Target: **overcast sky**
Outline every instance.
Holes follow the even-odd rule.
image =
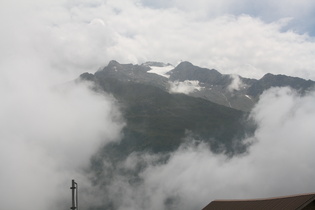
[[[80,179],[86,193],[84,197],[86,205],[99,202],[98,197],[104,195],[90,186],[84,169],[88,166],[90,157],[106,142],[119,140],[121,130],[124,124],[113,98],[92,93],[88,88],[90,84],[72,85],[68,83],[84,72],[94,72],[112,59],[122,63],[142,63],[146,61],[160,61],[176,65],[183,60],[187,60],[198,66],[216,69],[222,73],[238,74],[244,77],[261,78],[265,73],[284,74],[315,80],[315,2],[311,0],[223,0],[219,1],[209,0],[106,0],[87,1],[83,0],[12,0],[0,2],[0,154],[0,203],[6,210],[27,209],[31,210],[57,209],[59,203],[68,200],[70,178]],[[231,159],[221,156],[216,156],[202,147],[187,147],[175,152],[167,164],[158,166],[153,164],[141,174],[145,183],[136,189],[118,180],[125,193],[117,196],[114,189],[113,197],[119,199],[119,209],[162,209],[166,196],[171,195],[178,201],[174,209],[199,209],[215,198],[235,198],[236,193],[241,198],[273,196],[314,191],[314,128],[314,92],[301,97],[288,89],[273,89],[265,94],[252,112],[252,116],[259,126],[254,139],[257,143],[252,146],[248,155]],[[182,174],[178,177],[169,177],[168,174]],[[143,196],[147,196],[147,202],[143,204]],[[131,161],[138,162],[137,158],[130,157]],[[197,200],[196,193],[200,195]]]
[[[314,16],[315,2],[310,0],[281,0],[277,1],[265,0],[260,1],[246,0],[226,0],[220,1],[198,0],[194,1],[178,0],[163,0],[159,1],[147,0],[110,0],[80,1],[67,0],[45,1],[31,0],[25,1],[13,0],[1,2],[1,54],[15,53],[29,54],[26,49],[31,48],[37,57],[39,56],[60,71],[75,72],[80,73],[84,71],[93,72],[113,59],[123,63],[140,63],[150,60],[168,62],[175,65],[182,60],[187,60],[197,65],[209,68],[215,68],[223,73],[236,73],[242,76],[259,78],[264,74],[268,72],[298,76],[315,80],[314,65],[315,46],[314,42],[315,28]]]

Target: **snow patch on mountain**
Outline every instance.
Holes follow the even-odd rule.
[[[188,94],[196,91],[200,91],[203,87],[202,88],[199,84],[199,81],[195,80],[186,80],[182,82],[177,81],[171,82],[170,83],[170,92],[173,93],[181,93]]]
[[[251,100],[253,99],[248,95],[244,95]]]
[[[150,66],[151,70],[147,71],[149,73],[154,73],[164,77],[168,78],[171,76],[166,74],[167,73],[173,69],[174,69],[174,66],[170,65],[165,65],[167,66]]]

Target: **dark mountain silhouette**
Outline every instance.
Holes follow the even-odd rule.
[[[306,80],[296,77],[292,77],[284,75],[274,75],[269,73],[265,75],[259,80],[254,83],[248,88],[247,93],[252,96],[257,97],[263,93],[263,91],[264,91],[272,87],[285,87],[287,86],[292,88],[303,94],[304,93],[314,87],[315,82],[310,80]]]
[[[98,91],[104,91],[113,95],[117,100],[127,124],[124,130],[124,136],[119,145],[111,145],[123,157],[134,151],[168,152],[177,149],[189,132],[195,138],[209,143],[214,151],[218,151],[223,148],[229,153],[245,151],[238,139],[252,132],[255,127],[245,122],[246,114],[256,103],[261,93],[271,87],[279,87],[288,86],[297,90],[302,93],[314,87],[314,81],[282,75],[267,74],[259,80],[244,78],[239,76],[225,75],[217,71],[199,67],[185,61],[173,68],[163,76],[149,72],[154,67],[164,67],[170,65],[157,62],[147,62],[141,65],[121,64],[116,61],[110,61],[108,65],[94,74],[85,73],[80,76],[81,80],[89,80],[94,82],[97,86]],[[186,81],[198,81],[201,88],[187,94],[180,94],[170,93],[171,83],[175,81],[181,82]],[[229,89],[235,78],[239,81],[238,88]]]
[[[176,149],[183,141],[183,139],[187,133],[191,133],[196,138],[208,142],[215,150],[221,148],[223,144],[229,151],[233,151],[236,144],[235,140],[245,135],[245,128],[243,124],[243,120],[244,112],[219,105],[201,98],[192,97],[182,94],[171,94],[162,89],[152,85],[117,79],[112,77],[99,77],[100,74],[90,75],[92,74],[82,74],[81,78],[89,79],[97,83],[99,88],[104,91],[111,94],[118,100],[127,124],[124,130],[124,137],[118,146],[124,149],[122,152],[126,155],[134,151],[170,152]],[[119,150],[114,144],[112,146]]]

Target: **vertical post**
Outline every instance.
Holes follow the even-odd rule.
[[[72,191],[72,207],[70,209],[74,210],[78,210],[78,187],[77,183],[73,180],[72,179],[72,184],[70,188]]]
[[[79,210],[78,203],[78,184],[76,183],[75,182],[76,186],[76,206],[77,210]]]

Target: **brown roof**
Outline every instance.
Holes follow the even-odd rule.
[[[210,203],[205,207],[201,210],[244,210],[248,209],[253,210],[253,209],[258,210],[278,210],[282,209],[289,210],[300,210],[312,203],[315,208],[315,204],[311,202],[315,201],[315,192],[314,194],[292,195],[293,196],[280,197],[264,199],[242,200],[215,200]]]

